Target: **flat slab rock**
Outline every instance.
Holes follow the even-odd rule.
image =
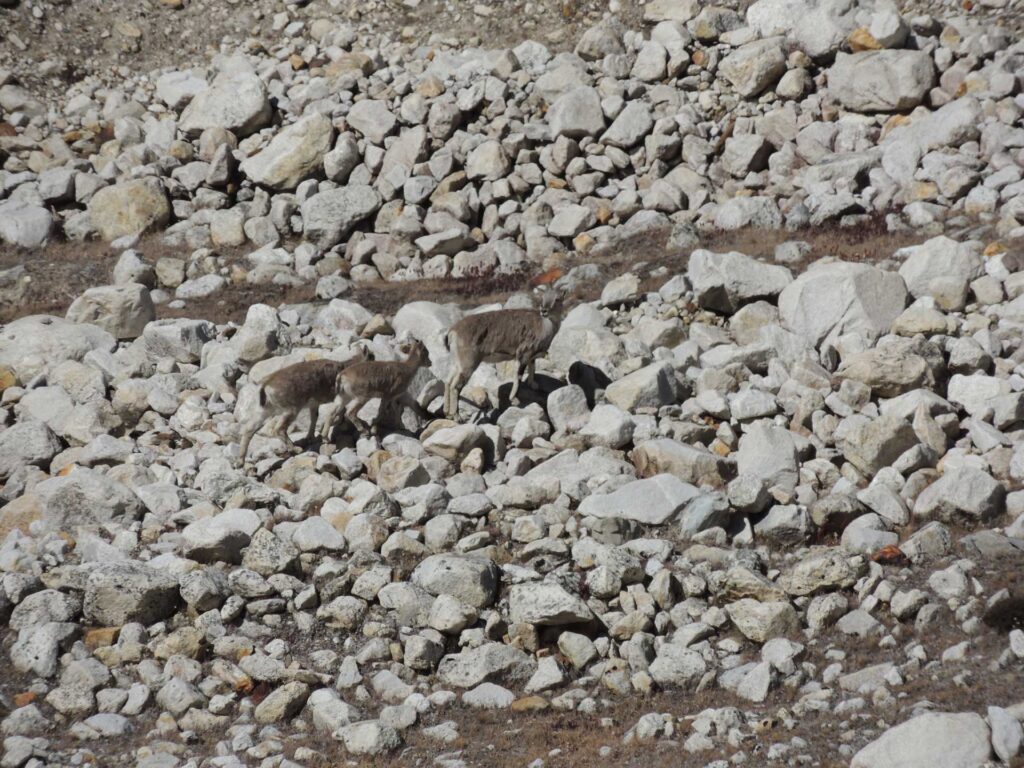
[[[582,516],[592,516],[600,519],[615,518],[630,520],[649,525],[662,525],[668,522],[691,500],[701,493],[696,487],[668,474],[660,474],[653,477],[629,483],[610,494],[588,496],[580,505],[579,511]]]
[[[980,715],[972,713],[926,713],[887,730],[884,734],[858,752],[851,761],[851,768],[969,768],[978,768],[990,760],[991,750],[989,727]]]

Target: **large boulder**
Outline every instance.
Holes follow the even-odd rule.
[[[266,148],[243,161],[240,167],[243,173],[255,183],[277,191],[293,190],[300,182],[321,170],[324,156],[332,147],[334,130],[331,120],[322,114],[316,113],[300,119],[277,134]]]
[[[0,483],[4,482],[21,467],[32,465],[46,467],[51,459],[61,450],[61,442],[45,423],[35,420],[23,420],[0,432]]]
[[[80,526],[97,527],[117,521],[128,522],[138,519],[145,511],[144,505],[135,493],[125,485],[95,470],[77,466],[70,474],[45,480],[36,486],[33,493],[42,499],[44,521],[48,529],[55,531],[71,531]]]
[[[872,476],[882,469],[890,465],[906,451],[918,444],[919,440],[911,424],[897,415],[884,415],[874,419],[861,415],[855,415],[845,420],[836,431],[835,436],[836,447],[840,449],[847,460],[867,476]]]
[[[164,619],[173,614],[181,602],[178,579],[170,574],[135,561],[100,564],[92,570],[87,580],[83,605],[83,612],[86,620],[93,625],[104,627],[119,626],[129,622],[139,622],[148,625]]]
[[[348,124],[374,144],[382,144],[385,138],[393,129],[397,120],[384,101],[372,99],[365,99],[354,104],[346,117]]]
[[[116,348],[116,340],[109,332],[90,324],[75,324],[64,319],[47,315],[30,315],[8,323],[0,332],[0,365],[11,369],[22,383],[26,384],[38,374],[55,367],[62,362],[69,360],[80,361],[89,352],[94,350],[109,352]]]
[[[88,210],[92,225],[104,240],[113,240],[123,236],[139,234],[167,224],[171,214],[171,208],[162,182],[153,176],[121,182],[101,189],[89,200]]]
[[[728,314],[736,312],[743,304],[760,299],[773,299],[794,280],[789,270],[781,266],[767,264],[738,252],[716,253],[699,248],[691,254],[688,269],[688,275],[698,303],[701,307]]]
[[[509,616],[512,623],[526,623],[542,626],[560,626],[589,621],[593,618],[593,614],[588,606],[580,597],[569,592],[560,585],[553,582],[514,584],[509,591]]]
[[[240,138],[255,132],[271,123],[272,111],[266,86],[254,72],[241,68],[223,72],[216,77],[208,89],[196,93],[182,113],[179,128],[191,137],[197,137],[208,128],[220,128],[230,131]]]
[[[343,241],[357,224],[373,215],[379,208],[382,201],[380,195],[372,187],[365,185],[350,185],[318,193],[302,203],[301,208],[304,235],[310,241],[323,248],[329,248]]]
[[[565,136],[569,138],[579,138],[598,135],[604,130],[605,122],[600,97],[596,89],[586,86],[581,86],[569,91],[557,99],[551,106],[547,113],[547,118],[550,126],[552,137]]]
[[[722,59],[719,65],[719,72],[741,96],[749,98],[755,97],[776,83],[786,70],[786,59],[782,44],[784,39],[776,37],[746,43]]]
[[[976,713],[948,713],[930,712],[918,716],[888,730],[857,753],[850,764],[852,768],[933,768],[938,765],[947,768],[976,768],[989,763],[991,756],[990,730],[984,719]]]
[[[639,408],[655,408],[675,402],[677,391],[674,368],[666,361],[646,366],[614,382],[607,387],[605,394],[609,402],[625,411],[634,411]]]
[[[580,515],[603,519],[607,518],[631,520],[648,525],[662,525],[670,521],[694,498],[701,495],[697,488],[671,474],[660,474],[653,477],[631,482],[608,494],[593,494],[584,499],[579,508]]]
[[[442,684],[460,688],[471,688],[485,682],[502,684],[518,682],[525,683],[536,670],[536,661],[522,650],[500,642],[492,642],[455,654],[451,654],[442,658],[438,667],[438,678]]]
[[[796,445],[793,433],[783,427],[776,426],[768,422],[759,422],[750,426],[741,438],[736,456],[738,473],[742,476],[749,476],[763,481],[767,487],[780,487],[792,492],[797,485],[799,474],[799,465]]]
[[[119,339],[134,339],[141,335],[147,323],[155,319],[156,312],[148,288],[135,282],[129,284],[100,286],[88,289],[72,303],[67,312],[67,319],[76,323],[90,323],[104,329]]]
[[[818,264],[808,269],[781,292],[779,299],[779,310],[784,326],[815,346],[846,333],[857,332],[870,339],[875,339],[888,332],[893,322],[905,309],[907,302],[907,289],[900,275],[865,264],[838,261]]]
[[[0,241],[24,248],[37,248],[45,244],[51,233],[53,222],[52,214],[44,207],[17,200],[8,200],[0,204]]]
[[[720,486],[724,484],[730,472],[725,460],[701,446],[685,443],[669,438],[657,438],[640,442],[629,456],[641,477],[652,477],[659,474],[667,473],[675,476],[684,482],[699,486],[705,485]]]
[[[914,503],[914,515],[923,519],[936,519],[946,522],[953,520],[988,521],[1002,514],[1005,509],[1006,490],[1003,485],[986,472],[970,467],[960,467],[946,471],[938,480],[921,492]]]
[[[451,553],[433,555],[423,560],[412,572],[410,581],[435,596],[443,594],[452,595],[464,603],[479,609],[491,605],[496,599],[500,581],[500,570],[490,559],[476,555]]]
[[[944,236],[940,236],[908,249],[909,255],[898,272],[904,280],[911,295],[917,298],[924,296],[932,296],[941,308],[948,310],[962,310],[966,301],[970,282],[984,274],[984,265],[979,242],[958,242]]]
[[[848,54],[839,54],[828,72],[829,94],[848,110],[859,112],[882,112],[907,111],[921,104],[935,83],[935,68],[931,55],[925,51],[907,50],[879,50]]]

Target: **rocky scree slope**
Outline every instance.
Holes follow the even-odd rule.
[[[984,256],[982,243],[937,237],[877,265],[821,259],[801,275],[739,254],[694,250],[687,269],[646,294],[632,272],[610,282],[599,300],[570,309],[522,404],[500,403],[508,372],[482,365],[465,390],[460,423],[405,412],[380,441],[339,433],[331,443],[288,457],[277,438],[257,436],[249,472],[234,468],[239,428],[254,404],[255,383],[290,361],[342,353],[360,337],[386,360],[403,334],[422,339],[432,356],[409,390],[426,412],[439,413],[447,364],[442,338],[464,308],[416,301],[385,318],[341,298],[324,305],[253,306],[241,327],[196,319],[154,320],[142,285],[106,286],[83,294],[71,318],[26,316],[0,331],[1,618],[10,674],[0,688],[5,765],[261,765],[314,766],[338,756],[402,755],[405,741],[453,744],[470,728],[460,713],[487,710],[572,712],[608,735],[596,756],[658,744],[697,766],[747,761],[860,766],[992,766],[1019,753],[1024,709],[1016,686],[1024,660],[1019,570],[1024,554],[1024,380],[1021,375],[1021,259],[1008,251]],[[673,707],[621,723],[616,704],[656,691],[673,696]],[[484,764],[454,752],[452,764]],[[703,693],[716,702],[690,709]]]
[[[230,282],[280,286],[314,284],[321,299],[344,296],[354,283],[584,267],[586,253],[627,236],[670,227],[675,245],[694,246],[700,234],[720,230],[858,226],[882,216],[892,231],[913,228],[928,233],[1019,239],[1024,208],[1021,43],[1009,30],[968,17],[902,16],[892,4],[846,4],[759,0],[744,11],[657,1],[645,6],[646,31],[629,30],[614,15],[582,33],[573,52],[556,53],[534,40],[505,49],[415,45],[326,18],[284,18],[277,44],[228,46],[206,66],[135,74],[113,85],[88,76],[51,103],[0,71],[0,159],[0,241],[29,250],[56,239],[102,238],[124,249],[139,232],[156,231],[175,250],[141,278],[157,304],[216,296]],[[16,304],[26,275],[16,269],[4,275],[5,296]],[[242,249],[244,258],[227,262],[226,249]]]

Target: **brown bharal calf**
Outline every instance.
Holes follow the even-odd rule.
[[[560,325],[564,298],[564,291],[549,289],[541,292],[540,309],[504,309],[468,315],[454,324],[448,332],[445,342],[453,357],[453,367],[445,388],[444,414],[451,419],[457,419],[459,398],[461,390],[479,365],[484,362],[492,363],[516,360],[517,369],[509,399],[510,403],[515,401],[522,376],[527,372],[529,387],[534,387],[535,359],[546,352]]]
[[[350,366],[370,360],[371,355],[366,346],[360,344],[353,348],[353,355],[349,360],[341,361],[325,359],[300,362],[286,367],[272,374],[261,383],[257,396],[260,410],[244,426],[240,444],[238,462],[239,466],[244,465],[252,437],[271,419],[280,417],[273,433],[283,439],[291,451],[295,446],[288,433],[288,429],[301,411],[309,410],[309,426],[305,440],[311,441],[316,430],[318,407],[335,400],[335,407],[326,417],[322,432],[324,438],[328,437],[340,409],[336,390],[338,375]]]
[[[407,403],[419,411],[419,407],[409,395],[407,389],[419,368],[430,362],[425,346],[418,339],[401,344],[400,350],[406,359],[398,361],[365,361],[350,366],[337,375],[336,389],[339,401],[343,405],[345,417],[362,433],[370,432],[376,435],[378,422],[384,411],[400,403]],[[366,403],[375,398],[381,399],[381,408],[377,418],[372,425],[359,418],[358,413]]]

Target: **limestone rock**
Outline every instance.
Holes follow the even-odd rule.
[[[146,324],[155,319],[156,314],[149,290],[137,282],[123,285],[100,286],[88,289],[72,303],[67,312],[67,319],[76,323],[90,323],[104,329],[118,339],[134,339],[141,335]]]
[[[499,584],[499,571],[491,560],[477,556],[452,553],[433,555],[423,560],[416,568],[410,577],[411,581],[433,595],[447,594],[455,597],[464,603],[479,609],[491,605],[496,598]]]
[[[344,240],[356,225],[374,214],[381,205],[381,197],[372,187],[361,185],[349,185],[319,193],[302,202],[301,209],[305,236],[320,247],[328,248]]]
[[[279,191],[294,189],[304,179],[314,174],[322,168],[324,155],[332,148],[334,130],[329,118],[320,114],[313,114],[300,119],[275,135],[270,144],[265,149],[243,161],[240,167],[243,173],[255,183]]]
[[[814,345],[846,333],[856,332],[873,339],[887,332],[896,318],[903,312],[907,302],[907,290],[902,278],[897,274],[885,271],[871,265],[846,262],[833,262],[814,265],[786,287],[779,296],[779,309],[784,325]]]
[[[88,204],[88,210],[93,226],[104,240],[114,240],[123,236],[140,234],[167,224],[172,212],[162,183],[154,177],[146,177],[114,184],[103,188],[94,194]]]
[[[900,50],[880,50],[838,55],[835,63],[828,71],[829,92],[843,107],[858,112],[884,112],[907,111],[921,103],[935,82],[935,68],[931,56],[924,51]]]
[[[39,248],[47,242],[53,229],[53,217],[49,210],[43,207],[16,200],[0,201],[0,242],[5,242],[11,245],[29,249]]]
[[[568,592],[559,584],[548,582],[514,585],[509,592],[510,618],[513,623],[528,623],[541,626],[559,626],[587,621],[593,618],[592,612],[582,599]]]
[[[976,768],[989,760],[991,750],[989,729],[982,717],[974,713],[945,713],[934,712],[923,714],[889,729],[878,738],[859,751],[853,758],[850,768],[927,768],[940,764],[947,768]]]
[[[150,624],[168,617],[176,610],[181,600],[178,589],[178,581],[174,576],[138,562],[102,563],[91,571],[87,580],[83,605],[84,616],[89,622],[99,626],[119,626],[129,622]]]
[[[241,138],[249,135],[270,123],[272,116],[272,111],[266,87],[260,78],[253,72],[240,69],[235,71],[224,71],[215,78],[208,89],[196,93],[181,114],[180,129],[191,136],[198,136],[207,129],[224,129]]]
[[[671,521],[686,504],[699,495],[698,489],[670,474],[659,474],[649,478],[628,483],[612,493],[591,495],[584,499],[579,508],[579,514],[601,519],[616,518],[631,520],[650,525],[662,525]]]

